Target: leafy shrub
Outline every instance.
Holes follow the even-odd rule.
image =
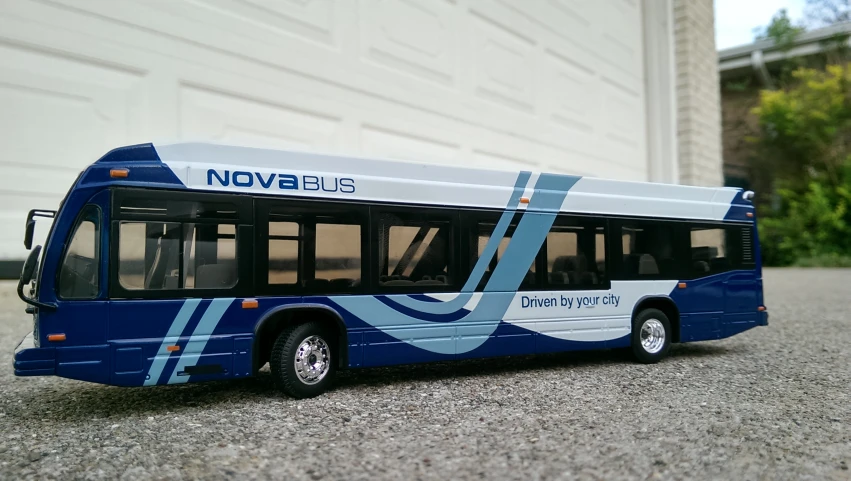
[[[765,265],[817,264],[821,262],[843,263],[845,258],[851,257],[851,66],[830,65],[826,70],[798,69],[792,74],[795,81],[792,86],[782,90],[762,92],[759,106],[753,110],[759,119],[760,133],[757,140],[763,168],[772,169],[780,205],[775,211],[762,212],[759,227]]]

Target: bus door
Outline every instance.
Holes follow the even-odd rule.
[[[120,385],[147,385],[180,383],[248,375],[251,369],[251,341],[257,310],[242,310],[241,296],[251,291],[251,261],[252,227],[241,223],[251,217],[251,200],[225,196],[169,192],[164,194],[120,188],[114,195],[114,213],[111,225],[110,306],[109,340],[112,354],[111,384]]]

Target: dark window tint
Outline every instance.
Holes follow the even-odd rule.
[[[123,288],[130,290],[209,289],[225,289],[235,286],[237,279],[236,240],[235,226],[227,224],[204,224],[169,222],[143,222],[123,221],[119,224],[118,255],[118,281]]]
[[[692,225],[690,229],[690,245],[692,276],[697,277],[726,272],[737,269],[752,269],[754,265],[752,226],[729,225],[725,226],[702,226]]]
[[[575,287],[579,288],[599,286],[604,285],[606,268],[605,263],[605,235],[603,226],[568,217],[559,217],[547,235],[546,246],[547,281],[551,287]]]
[[[301,289],[309,293],[345,292],[361,284],[361,244],[362,226],[343,216],[328,216],[301,214],[272,214],[270,216],[268,240],[268,281],[269,285],[290,286]]]
[[[398,213],[383,213],[380,217],[378,228],[378,263],[379,286],[386,287],[411,286],[447,286],[452,284],[452,273],[450,269],[450,247],[452,228],[450,220],[439,215],[433,216]]]
[[[693,272],[695,276],[707,275],[715,273],[725,272],[731,268],[729,253],[727,246],[727,231],[723,228],[703,228],[693,227],[690,232],[691,252],[691,259]]]
[[[299,266],[301,227],[299,223],[292,221],[269,222],[268,247],[269,251],[268,258],[268,283],[280,285],[297,285],[299,281]]]
[[[502,259],[515,232],[520,219],[523,215],[517,214],[503,236],[494,242],[498,242],[496,252],[489,260],[483,276],[478,285],[477,289],[483,289],[487,284],[491,276],[499,263]],[[479,221],[476,225],[476,237],[474,245],[474,251],[471,256],[471,269],[477,263],[484,253],[487,245],[490,243],[499,219],[496,215],[491,218]],[[536,285],[536,261],[533,259],[527,271],[521,280],[518,289],[534,289]]]
[[[675,230],[673,224],[642,222],[631,222],[624,224],[622,231],[623,265],[622,272],[625,279],[655,278],[674,279],[678,278],[674,249]]]
[[[139,197],[137,193],[131,194],[122,193],[120,198],[119,215],[124,218],[135,217],[143,217],[147,218],[156,217],[166,218],[170,220],[195,219],[238,219],[237,207],[231,203],[206,201],[202,202],[186,200],[172,200],[159,197],[153,198]]]
[[[96,298],[99,288],[99,266],[100,210],[94,206],[86,206],[82,212],[72,234],[60,268],[59,281],[59,297],[66,299]]]
[[[329,282],[332,287],[338,286],[349,287],[359,285],[361,278],[361,226],[329,223],[317,223],[315,231],[316,238],[315,247],[316,251],[315,278]]]

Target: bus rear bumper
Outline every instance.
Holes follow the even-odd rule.
[[[27,336],[25,336],[15,349],[14,360],[14,374],[17,376],[46,376],[55,375],[56,358],[54,348],[35,348],[34,337],[31,331]]]

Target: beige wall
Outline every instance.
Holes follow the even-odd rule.
[[[677,79],[677,123],[680,183],[691,185],[717,186],[723,184],[722,165],[720,99],[717,59],[714,37],[714,19],[713,0],[674,0],[674,15],[676,71]]]

